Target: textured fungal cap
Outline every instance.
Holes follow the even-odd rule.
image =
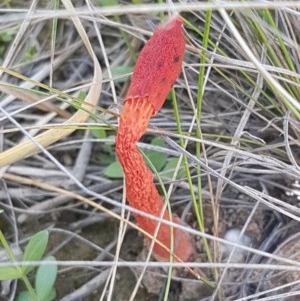
[[[126,99],[129,99],[137,97],[147,97],[154,109],[154,114],[156,114],[163,104],[172,86],[180,73],[185,49],[185,42],[182,27],[182,20],[179,16],[175,16],[166,23],[158,27],[151,38],[148,41],[142,50],[137,61],[133,74],[132,80],[128,91]]]

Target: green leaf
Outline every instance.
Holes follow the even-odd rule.
[[[123,170],[119,162],[120,161],[115,161],[112,163],[105,169],[104,174],[105,176],[109,178],[118,179],[123,178]]]
[[[77,98],[82,101],[84,101],[85,97],[86,99],[87,93],[84,91],[80,91],[78,97]]]
[[[99,165],[106,166],[106,167],[113,162],[115,162],[115,157],[110,153],[102,153],[96,156],[96,157],[99,164]]]
[[[0,281],[5,280],[9,280],[21,278],[22,276],[21,271],[14,267],[0,267]]]
[[[155,168],[158,172],[162,170],[163,167],[166,163],[167,158],[167,154],[160,152],[159,152],[152,150],[147,150],[144,152]],[[151,141],[151,145],[163,147],[166,147],[165,142],[161,139],[156,137]]]
[[[177,158],[173,158],[169,160],[165,166],[162,173],[162,176],[166,178],[171,179],[173,178],[174,172],[176,168],[178,163],[178,159]],[[180,168],[177,175],[177,179],[183,177],[185,172],[184,171],[184,167],[183,160],[180,167]]]
[[[0,46],[0,55],[2,58],[2,54],[3,55],[5,51],[5,47],[4,46]]]
[[[34,59],[37,55],[37,48],[34,46],[32,45],[28,47],[24,55],[24,60],[27,61]]]
[[[91,133],[93,137],[100,139],[105,139],[107,137],[106,132],[104,129],[100,128],[93,128],[95,129],[91,129]]]
[[[43,261],[51,263],[51,265],[41,265],[38,269],[36,274],[35,285],[35,290],[39,300],[49,300],[48,298],[50,295],[53,289],[54,284],[57,276],[57,268],[56,261],[55,257],[51,256],[49,256]]]
[[[28,291],[23,291],[21,292],[20,292],[16,300],[17,301],[32,301],[32,299]]]
[[[118,0],[97,0],[98,4],[102,6],[113,6],[118,4]]]
[[[31,238],[29,242],[25,248],[23,259],[23,261],[38,261],[42,258],[47,246],[48,242],[49,235],[48,231],[44,230],[37,233]],[[30,266],[23,266],[22,269],[24,273],[25,274],[26,274],[31,271],[34,267]]]
[[[111,68],[111,73],[115,83],[121,83],[125,82],[128,78],[129,77],[125,75],[129,75],[132,72],[133,68],[129,66],[115,66]],[[104,78],[105,76],[107,77],[108,75],[106,74],[108,73],[104,74]]]
[[[15,32],[13,31],[8,31],[6,32],[1,34],[0,37],[0,41],[5,42],[9,42],[13,39]]]
[[[52,288],[51,292],[49,294],[43,301],[50,301],[54,300],[56,296],[56,292],[55,288]]]
[[[107,145],[114,145],[115,143],[115,135],[109,135],[108,134],[107,139],[111,141],[106,142]]]

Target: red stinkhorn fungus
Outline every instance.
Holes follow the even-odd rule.
[[[164,204],[153,182],[153,177],[151,172],[144,163],[143,159],[136,146],[136,142],[138,142],[147,129],[150,117],[156,114],[163,104],[174,82],[180,74],[185,48],[185,42],[182,27],[182,20],[178,15],[166,23],[158,27],[141,52],[134,69],[132,79],[124,104],[120,119],[119,127],[116,138],[116,152],[123,169],[125,175],[127,199],[129,203],[132,207],[160,218]],[[189,261],[194,251],[190,236],[185,232],[177,228],[173,228],[174,242],[173,249],[175,256],[175,260]],[[158,222],[149,218],[136,214],[135,217],[140,227],[149,234],[154,235]],[[171,250],[170,239],[172,229],[169,225],[161,224],[158,231],[156,239]],[[158,260],[169,260],[170,254],[168,251],[157,243],[155,243],[153,249],[153,255]],[[164,220],[171,221],[176,224],[180,224],[180,219],[175,216],[170,217],[166,210],[163,216]]]

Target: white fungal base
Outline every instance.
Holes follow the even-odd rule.
[[[236,262],[236,263],[244,261],[247,254],[247,251],[244,250],[238,247],[241,246],[251,247],[252,242],[251,238],[247,235],[245,234],[241,234],[241,230],[237,228],[232,228],[234,229],[229,229],[225,234],[223,238],[224,239],[232,243],[234,243],[238,245],[236,246],[230,245],[225,243],[221,244],[220,250],[222,258],[225,261]]]

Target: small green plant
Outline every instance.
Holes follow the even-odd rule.
[[[147,165],[151,168],[152,165],[154,169],[162,174],[162,176],[168,179],[171,179],[174,171],[178,163],[178,158],[172,158],[168,160],[168,155],[164,153],[153,150],[144,150],[143,155],[147,157],[146,161],[150,161],[152,163]],[[121,166],[118,160],[114,159],[107,167],[104,172],[105,176],[112,178],[123,178],[123,171]],[[165,149],[166,145],[162,139],[156,137],[156,138],[152,139],[150,144],[153,146],[164,147]],[[182,168],[178,175],[180,178],[183,174]]]
[[[54,286],[57,275],[57,266],[55,257],[51,256],[47,257],[43,261],[50,264],[43,264],[36,269],[34,285],[33,287],[28,278],[28,274],[35,269],[35,266],[26,265],[20,266],[15,264],[17,261],[2,232],[0,230],[0,241],[3,246],[9,260],[12,264],[12,266],[4,266],[0,267],[0,281],[7,280],[21,279],[24,283],[27,289],[27,290],[20,292],[16,300],[17,301],[49,301],[54,300],[56,293]],[[49,234],[48,231],[44,230],[34,234],[26,246],[22,259],[23,262],[41,261],[44,254],[48,243]]]
[[[26,51],[24,55],[24,59],[26,62],[31,60],[35,58],[36,57],[38,53],[36,47],[32,45],[26,50]]]
[[[14,31],[8,31],[0,33],[0,59],[2,59],[2,57],[6,49],[8,43],[11,42],[14,37],[15,33]]]
[[[130,66],[121,65],[119,66],[115,66],[111,67],[111,73],[113,80],[114,78],[114,83],[123,83],[127,81],[128,79],[128,75],[132,72],[133,68]],[[108,76],[108,71],[104,72],[104,77],[107,78]]]

